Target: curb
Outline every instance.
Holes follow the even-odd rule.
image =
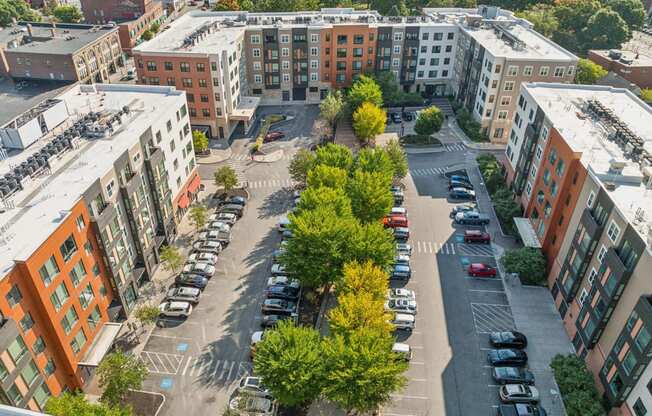
[[[282,159],[284,153],[282,149],[280,149],[270,154],[262,157],[266,158],[270,157],[270,159],[257,159],[257,156],[254,156],[253,159],[254,162],[263,163],[270,163],[275,162]]]
[[[211,150],[211,156],[201,157],[196,157],[195,159],[198,165],[199,164],[212,164],[222,162],[231,158],[232,154],[232,150],[229,146],[227,153],[228,153],[225,157],[221,157],[213,154]]]
[[[427,146],[421,147],[409,147],[403,146],[404,151],[409,154],[415,154],[436,153],[445,152],[445,149],[446,150],[444,146],[430,147],[431,146],[425,147]]]
[[[497,145],[490,143],[476,143],[470,140],[466,135],[461,129],[457,123],[455,117],[451,117],[448,122],[447,125],[451,130],[463,143],[466,147],[475,150],[485,150],[489,151],[496,150],[504,150],[506,146]]]

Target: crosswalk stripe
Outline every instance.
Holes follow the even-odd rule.
[[[225,376],[229,361],[224,361],[224,365],[221,373],[219,377],[219,379],[223,379],[224,377]]]

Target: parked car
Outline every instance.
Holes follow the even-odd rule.
[[[194,263],[189,263],[184,266],[181,273],[192,274],[196,274],[207,278],[211,278],[215,272],[215,266],[209,264],[204,262],[198,262]]]
[[[290,225],[290,221],[286,215],[279,220],[277,227],[278,231],[281,233],[288,229]]]
[[[230,409],[235,412],[242,415],[249,415],[272,416],[276,414],[277,408],[276,402],[275,402],[268,398],[244,394],[242,395],[237,395],[230,400],[229,405]]]
[[[458,172],[459,173],[446,173],[445,176],[447,176],[450,182],[451,181],[460,181],[467,182],[471,183],[467,175],[465,174],[463,175]]]
[[[230,226],[232,226],[236,223],[238,219],[236,215],[232,213],[223,212],[219,212],[210,216],[209,217],[209,222],[215,221],[219,221],[224,223]]]
[[[406,265],[394,265],[390,275],[390,279],[395,280],[409,280],[411,277],[411,270],[410,266]]]
[[[415,119],[416,118],[413,112],[410,112],[406,111],[402,113],[402,116],[405,121],[411,121]]]
[[[456,205],[452,210],[450,214],[450,218],[455,218],[456,214],[463,212],[472,211],[477,211],[477,206],[473,203],[466,203],[464,204]]]
[[[489,339],[490,343],[493,347],[500,348],[518,348],[522,349],[527,347],[527,340],[526,336],[522,333],[517,331],[507,331],[503,332],[495,332],[491,333]]]
[[[208,231],[202,232],[198,234],[198,239],[201,241],[215,241],[219,242],[223,245],[230,243],[231,235],[230,231],[210,230]]]
[[[489,233],[478,230],[465,230],[464,235],[464,243],[481,243],[488,244],[492,241]]]
[[[410,299],[414,300],[415,298],[415,293],[413,290],[401,288],[390,288],[392,289],[388,289],[387,296],[388,299]]]
[[[264,299],[262,306],[262,310],[263,314],[288,314],[296,313],[296,304],[293,302],[281,299]]]
[[[214,266],[217,263],[218,257],[216,254],[207,252],[197,252],[190,254],[187,260],[187,263],[194,263],[198,262],[207,263]]]
[[[268,286],[265,290],[265,294],[267,298],[284,299],[294,301],[299,298],[299,289],[286,285],[274,285]]]
[[[276,326],[280,321],[293,319],[297,318],[295,316],[287,315],[272,314],[268,314],[263,316],[260,324],[261,328],[267,329],[276,327]]]
[[[244,206],[246,205],[247,200],[245,197],[241,196],[234,196],[236,195],[228,197],[227,198],[220,202],[221,207],[223,205],[234,204]]]
[[[548,416],[544,408],[540,406],[536,405],[524,404],[503,404],[498,407],[497,412],[497,416]]]
[[[392,118],[390,113],[386,113],[386,126],[389,126],[392,122]]]
[[[474,211],[467,211],[463,212],[457,213],[454,219],[455,223],[459,224],[472,225],[486,225],[490,223],[490,218],[488,215]]]
[[[170,301],[181,301],[188,302],[194,304],[198,304],[201,292],[200,289],[193,287],[187,287],[181,286],[171,288],[166,292],[165,300]]]
[[[396,265],[404,265],[409,266],[410,262],[410,256],[406,255],[402,254],[404,255],[399,255],[395,256],[394,263]]]
[[[526,365],[528,360],[527,354],[524,351],[516,349],[493,349],[488,351],[487,355],[487,359],[490,365],[498,367],[499,366],[511,366],[522,367]]]
[[[415,315],[417,312],[417,301],[413,299],[401,298],[396,299],[390,299],[385,302],[384,307],[386,311],[390,312],[403,313]]]
[[[395,123],[400,124],[402,121],[401,114],[397,112],[391,114],[392,120]]]
[[[159,306],[159,314],[166,317],[187,317],[191,314],[192,310],[192,306],[189,302],[181,301],[163,301]]]
[[[266,134],[264,138],[264,142],[270,142],[276,140],[281,139],[285,137],[285,134],[281,132],[277,131],[273,131],[275,132],[270,132]]]
[[[276,276],[272,276],[268,278],[267,282],[267,286],[288,286],[299,290],[300,285],[299,281],[290,279],[286,276],[282,275],[278,275]]]
[[[492,376],[495,382],[500,385],[509,384],[524,384],[531,385],[535,383],[534,375],[528,370],[523,369],[515,367],[497,367],[493,369]]]
[[[224,222],[220,221],[212,221],[211,223],[210,221],[206,227],[207,231],[230,232],[231,226],[228,224]]]
[[[262,385],[262,380],[260,377],[246,376],[241,379],[239,383],[237,388],[238,392],[250,395],[262,397],[271,397],[270,391]]]
[[[472,190],[474,189],[473,185],[469,182],[465,180],[451,180],[453,179],[449,180],[449,190],[455,188],[463,188],[467,189]]]
[[[468,270],[469,275],[476,277],[495,277],[497,273],[496,268],[487,265],[482,263],[473,263],[469,265]]]
[[[390,321],[390,323],[394,326],[395,330],[398,330],[410,332],[415,328],[415,316],[410,314],[396,313]]]
[[[208,253],[216,255],[221,252],[222,248],[222,244],[217,241],[198,241],[193,244],[193,249],[198,253]]]
[[[392,216],[402,216],[408,218],[407,209],[404,207],[397,206],[392,208],[389,215]]]
[[[392,352],[398,354],[400,358],[406,361],[410,361],[412,357],[412,351],[410,345],[406,343],[398,343],[398,342],[393,344],[392,348]]]
[[[192,274],[179,274],[175,279],[175,284],[178,286],[186,286],[195,287],[200,289],[204,289],[207,286],[208,280],[206,277],[198,275]]]
[[[284,248],[280,248],[275,250],[272,252],[272,260],[276,262],[285,251],[285,249]]]
[[[293,235],[293,234],[292,230],[288,229],[285,229],[281,234],[282,240],[286,240],[291,238]]]
[[[287,275],[287,273],[282,265],[278,263],[274,263],[271,268],[271,272],[272,276],[285,275]]]
[[[406,217],[402,216],[387,216],[383,218],[383,225],[388,228],[404,227],[408,227],[408,221]]]
[[[393,186],[390,190],[392,193],[394,199],[394,203],[397,205],[401,205],[403,203],[404,199],[404,191],[399,187]]]
[[[397,243],[396,246],[396,250],[398,255],[406,255],[410,256],[412,251],[412,247],[409,244],[405,243]]]
[[[235,214],[238,218],[242,217],[244,209],[244,205],[234,203],[230,203],[220,207],[219,212],[222,213],[231,213]]]
[[[250,351],[250,358],[253,359],[255,354],[256,346],[264,337],[265,333],[264,329],[263,331],[256,331],[252,334],[251,338]]]
[[[530,403],[537,404],[539,401],[539,391],[534,387],[523,384],[508,384],[502,386],[499,390],[500,398],[503,403]]]
[[[392,228],[393,235],[396,240],[399,241],[404,241],[408,240],[410,235],[409,230],[409,228],[405,227],[395,227],[397,228]]]
[[[449,194],[450,198],[455,199],[459,199],[474,200],[475,198],[475,193],[473,190],[469,190],[464,188],[454,188],[449,190]]]

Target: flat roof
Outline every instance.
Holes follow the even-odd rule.
[[[129,114],[122,116],[123,123],[110,135],[104,138],[86,139],[81,137],[78,147],[63,153],[49,174],[34,178],[13,196],[13,206],[0,213],[0,279],[10,271],[15,261],[26,261],[68,216],[70,211],[90,185],[111,169],[116,159],[136,143],[143,132],[166,113],[163,109],[174,108],[185,93],[172,87],[119,84],[98,84],[94,85],[76,85],[58,97],[65,102],[69,113],[68,125],[91,111],[115,113],[126,105],[130,108]],[[0,171],[4,171],[26,157],[35,154],[55,137],[52,131],[48,136],[40,139],[25,150],[0,162]]]
[[[50,98],[57,96],[67,89],[72,87],[72,83],[42,80],[30,80],[23,83],[17,83],[7,77],[0,81],[0,128],[6,124],[38,104]]]
[[[623,65],[632,66],[642,66],[647,67],[652,66],[652,57],[644,54],[627,50],[618,50],[621,54],[621,58],[615,59],[609,56],[610,50],[591,50],[589,51],[606,59],[618,62]],[[631,63],[622,62],[622,58],[628,59]]]
[[[118,30],[117,26],[107,25],[65,24],[57,24],[37,22],[20,22],[15,25],[0,29],[0,45],[8,45],[7,52],[14,52],[66,55],[74,53],[87,45],[108,34]],[[33,39],[29,37],[27,24],[32,26]],[[11,46],[11,42],[16,40],[16,46]],[[54,28],[54,38],[51,32]]]
[[[643,142],[642,148],[652,155],[652,108],[628,90],[606,86],[562,84],[524,83],[523,90],[533,98],[554,127],[573,151],[581,154],[580,162],[592,172],[604,187],[604,183],[612,183],[616,185],[614,190],[606,190],[621,212],[639,231],[643,236],[647,236],[647,226],[652,226],[652,193],[642,182],[645,170],[650,169],[633,160],[610,136],[613,131],[602,121],[588,111],[588,100],[596,100],[609,109]],[[622,175],[614,174],[610,169],[613,162],[623,163]],[[640,210],[649,210],[643,222],[638,217]]]

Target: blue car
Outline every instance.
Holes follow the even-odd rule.
[[[475,200],[475,191],[464,188],[453,188],[449,190],[449,195],[451,199]]]
[[[175,284],[178,286],[186,286],[195,287],[203,290],[207,285],[208,279],[202,276],[194,274],[179,274],[175,279]]]
[[[409,280],[411,276],[411,269],[409,265],[401,264],[396,264],[393,269],[390,276],[390,279],[397,280]]]

